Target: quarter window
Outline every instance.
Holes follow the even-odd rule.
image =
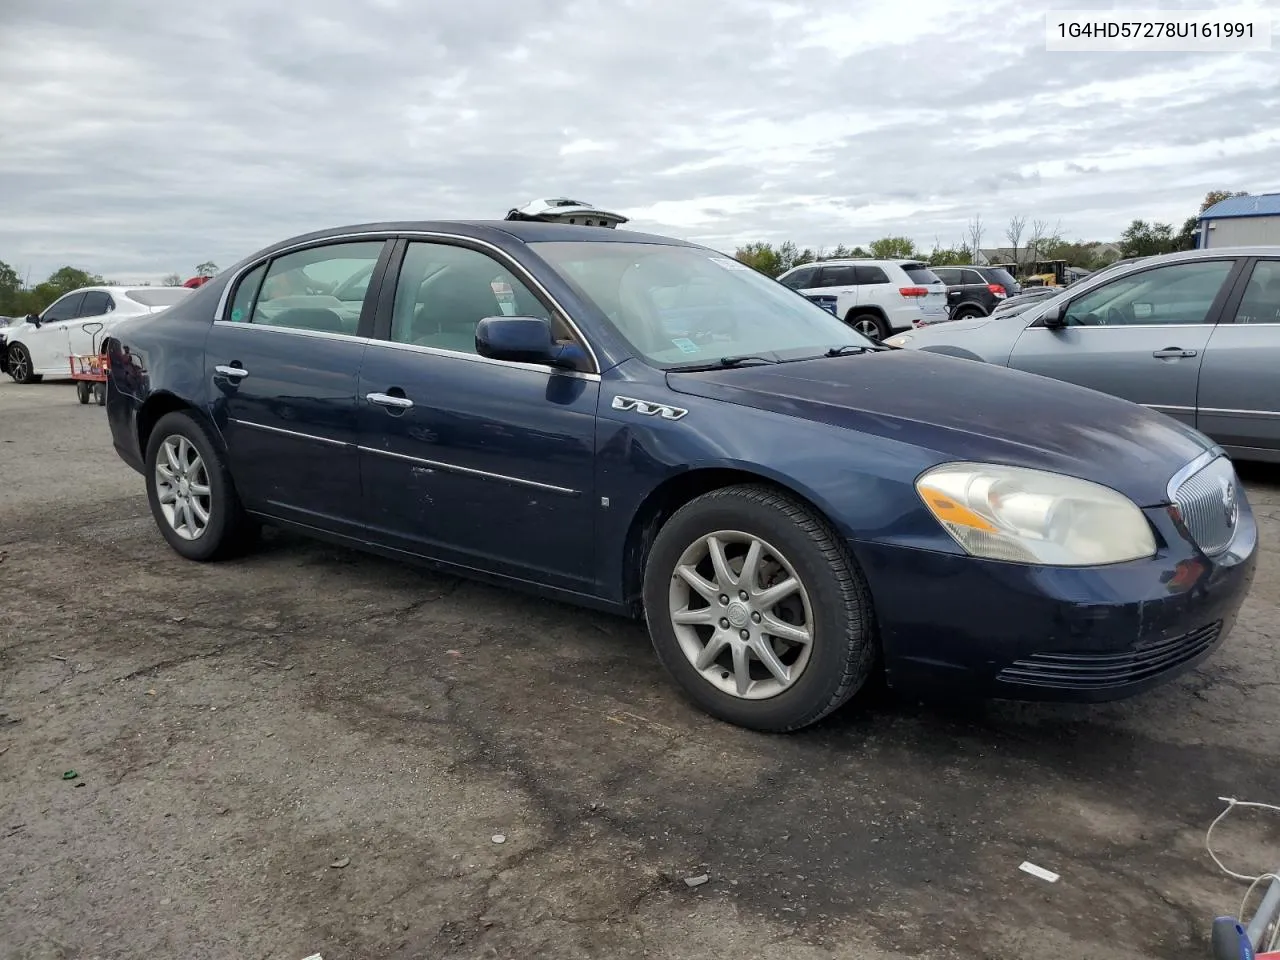
[[[1257,262],[1235,317],[1235,323],[1280,323],[1280,261],[1266,260]]]
[[[1064,318],[1067,326],[1127,326],[1199,324],[1205,322],[1222,285],[1235,264],[1232,260],[1184,262],[1118,278],[1076,299],[1068,305]]]
[[[551,311],[507,268],[488,255],[469,248],[430,242],[412,242],[407,247],[396,290],[390,337],[395,342],[465,353],[475,353],[475,331],[480,320],[490,317],[513,316],[536,317],[552,321],[558,339],[563,342],[573,339],[567,327],[553,319]]]
[[[384,247],[384,241],[376,240],[314,247],[280,256],[246,274],[237,285],[228,319],[235,322],[352,336],[357,335],[368,283]]]

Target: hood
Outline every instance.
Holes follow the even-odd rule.
[[[1121,491],[1143,507],[1167,502],[1167,482],[1179,469],[1213,445],[1208,438],[1177,421],[1133,403],[1078,386],[998,366],[923,352],[903,350],[702,372],[666,374],[669,387],[676,392],[753,407],[896,440],[936,452],[939,461],[963,459],[1038,468],[1094,481]]]

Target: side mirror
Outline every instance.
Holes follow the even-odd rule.
[[[488,358],[513,362],[536,363],[577,370],[586,368],[586,353],[577,344],[556,344],[550,323],[542,318],[501,316],[482,319],[478,324],[475,333],[475,344],[478,355]]]
[[[1061,302],[1048,309],[1040,318],[1043,326],[1050,329],[1060,329],[1066,327],[1065,315],[1066,305]]]
[[[34,313],[28,313],[24,319],[24,321],[36,327],[40,327],[41,321],[39,315]]]

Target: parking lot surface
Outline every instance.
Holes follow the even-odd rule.
[[[66,383],[19,387],[5,379],[0,390],[0,954],[6,958],[434,958],[1049,957],[1205,957],[1210,919],[1236,910],[1245,885],[1220,875],[1204,851],[1204,829],[1222,807],[1219,796],[1280,803],[1280,469],[1242,468],[1265,550],[1240,623],[1221,650],[1200,669],[1140,699],[1102,706],[920,704],[874,690],[816,728],[790,737],[758,735],[713,721],[683,701],[661,671],[640,625],[429,573],[278,533],[243,561],[204,566],[179,559],[154,530],[140,478],[114,456],[101,407],[80,406]],[[1215,846],[1240,873],[1280,867],[1279,824],[1241,811],[1215,835]],[[1018,871],[1025,860],[1061,874],[1054,884]]]

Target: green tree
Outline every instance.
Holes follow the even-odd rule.
[[[751,242],[735,250],[734,258],[767,276],[776,277],[781,273],[779,252],[770,244],[761,242]]]
[[[1121,235],[1120,244],[1123,256],[1127,257],[1156,255],[1171,252],[1177,248],[1178,239],[1174,234],[1172,226],[1166,223],[1150,223],[1141,219],[1135,219]]]
[[[218,273],[218,267],[213,261],[207,261],[196,266],[197,275],[212,278]]]
[[[963,244],[959,246],[943,248],[935,241],[933,249],[926,257],[927,262],[933,266],[947,266],[973,264],[972,252]]]
[[[19,310],[20,305],[19,300],[23,292],[23,285],[20,277],[17,272],[7,263],[0,261],[0,316],[9,316],[20,315]]]
[[[913,241],[907,237],[895,236],[887,236],[874,241],[869,245],[872,258],[879,259],[912,258],[918,255]]]

